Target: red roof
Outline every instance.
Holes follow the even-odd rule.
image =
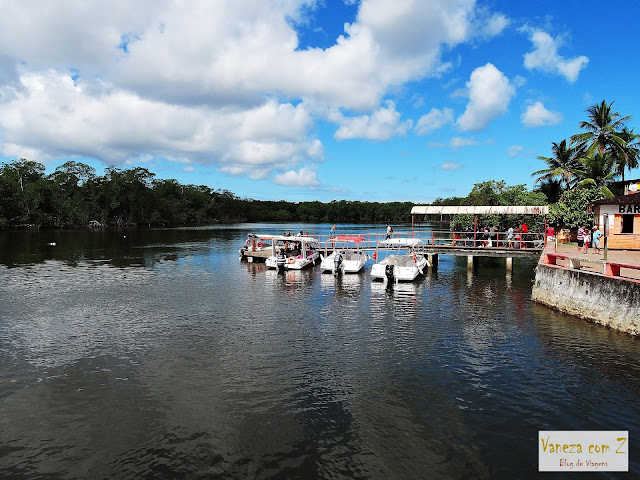
[[[359,243],[365,241],[365,238],[361,236],[353,235],[339,235],[335,237],[332,239],[337,240],[343,240],[350,241],[355,243]]]

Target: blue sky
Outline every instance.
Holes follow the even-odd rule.
[[[454,0],[243,0],[78,2],[65,0],[44,3],[0,0],[0,161],[22,158],[43,162],[49,172],[69,159],[89,163],[101,174],[108,165],[147,168],[161,178],[174,178],[185,184],[202,184],[254,199],[299,201],[316,200],[408,201],[427,203],[438,197],[463,196],[479,181],[496,180],[532,186],[531,172],[544,166],[536,157],[550,154],[551,143],[574,135],[589,106],[607,99],[618,113],[640,119],[640,101],[635,62],[640,1],[538,1],[534,2]]]

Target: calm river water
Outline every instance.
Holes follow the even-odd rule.
[[[316,269],[279,275],[259,264],[239,263],[238,250],[249,231],[280,233],[286,229],[328,234],[328,225],[239,225],[194,229],[111,232],[51,232],[0,234],[0,478],[380,478],[487,479],[538,478],[538,430],[630,430],[630,473],[602,475],[596,478],[639,478],[638,446],[640,431],[640,341],[559,313],[529,301],[536,260],[515,259],[513,276],[506,277],[504,260],[481,259],[478,272],[467,275],[466,258],[440,257],[439,269],[414,284],[388,288],[371,282],[369,271],[337,279]],[[350,231],[372,231],[374,227],[351,227]],[[565,478],[546,473],[545,478]]]

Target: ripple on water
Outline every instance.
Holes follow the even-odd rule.
[[[0,476],[87,478],[131,477],[330,478],[511,478],[514,471],[524,478],[536,478],[537,430],[623,429],[638,433],[640,378],[636,367],[640,352],[636,340],[530,304],[531,268],[516,265],[512,279],[506,279],[502,266],[492,264],[469,276],[464,262],[443,258],[438,269],[417,282],[388,286],[372,281],[368,272],[336,278],[313,270],[280,275],[259,264],[239,264],[236,251],[247,231],[221,234],[199,230],[178,233],[176,238],[143,239],[126,247],[127,261],[110,261],[85,251],[85,260],[54,259],[14,268],[0,267]]]

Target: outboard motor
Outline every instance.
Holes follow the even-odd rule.
[[[276,257],[276,268],[278,273],[283,273],[285,269],[285,267],[286,259],[283,251],[284,250],[280,249]]]
[[[385,266],[385,275],[387,279],[390,284],[393,283],[394,279],[394,269],[395,269],[394,265],[389,264]]]
[[[333,274],[337,276],[340,272],[343,260],[342,254],[338,253],[337,253],[334,259],[334,267]]]

